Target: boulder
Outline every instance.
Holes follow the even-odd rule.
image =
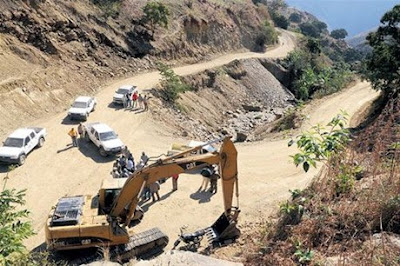
[[[248,136],[246,136],[248,135],[242,132],[237,132],[236,135],[236,142],[242,142],[246,141]]]
[[[259,112],[263,109],[262,108],[261,106],[251,105],[242,105],[242,106],[245,111],[252,112]]]
[[[283,86],[288,87],[286,88],[290,87],[291,80],[289,71],[284,68],[278,63],[270,59],[260,59],[260,63],[280,82],[281,82]]]

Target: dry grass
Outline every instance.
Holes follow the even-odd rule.
[[[247,264],[252,265],[277,265],[316,264],[351,265],[361,262],[366,265],[400,265],[400,149],[393,149],[393,143],[400,142],[400,97],[396,96],[388,102],[379,117],[363,131],[354,134],[353,139],[347,150],[332,159],[326,166],[323,173],[304,191],[292,193],[292,199],[283,205],[271,232],[252,247],[252,251],[247,256]]]

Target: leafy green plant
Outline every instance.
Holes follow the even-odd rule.
[[[6,189],[6,183],[9,177],[9,173],[16,167],[11,166],[4,180],[3,190],[0,193],[0,264],[11,264],[16,261],[18,261],[18,257],[26,256],[27,252],[22,240],[26,239],[34,234],[32,227],[31,222],[27,220],[30,212],[28,210],[21,208],[25,203],[24,197],[25,197],[26,190]]]
[[[295,165],[297,166],[302,164],[304,172],[308,172],[310,166],[316,167],[316,162],[327,162],[331,157],[333,155],[337,153],[345,147],[345,144],[350,140],[349,132],[345,127],[348,114],[342,111],[342,113],[335,116],[327,125],[328,129],[326,129],[320,125],[313,126],[311,130],[300,135],[295,139],[290,140],[287,146],[292,146],[295,142],[300,152],[291,156]]]
[[[163,26],[161,27],[167,28],[168,26],[168,17],[170,14],[170,12],[166,5],[160,2],[154,1],[149,1],[143,8],[144,17],[142,19],[144,23],[149,23],[151,27],[151,28],[154,35],[155,26],[158,25]]]
[[[168,66],[162,63],[158,63],[157,66],[158,70],[159,70],[162,77],[161,83],[164,101],[165,100],[168,102],[175,103],[175,102],[179,97],[179,93],[184,93],[182,92],[193,90],[193,88],[187,84],[182,81],[180,76],[176,75],[174,71]]]
[[[313,251],[309,249],[305,249],[302,247],[302,243],[300,241],[296,241],[295,244],[295,249],[294,255],[299,263],[303,265],[308,264],[311,262],[314,256],[314,252]]]

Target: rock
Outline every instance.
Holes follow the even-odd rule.
[[[242,132],[237,132],[236,135],[236,142],[242,142],[246,141],[247,137],[248,137],[247,134],[246,134]]]
[[[260,59],[260,63],[279,81],[286,87],[289,87],[291,82],[290,74],[289,71],[282,67],[281,65],[274,61],[270,59]]]
[[[191,265],[196,266],[204,265],[227,266],[239,266],[244,264],[217,259],[211,257],[198,254],[193,252],[185,251],[169,251],[159,256],[154,259],[146,261],[138,261],[140,262],[132,261],[131,260],[130,265],[145,266],[151,266],[155,265],[160,266],[174,265],[181,266]]]
[[[259,106],[251,105],[242,105],[243,109],[249,112],[259,112],[263,109]]]
[[[71,31],[65,35],[65,39],[69,42],[73,41],[78,40],[78,35],[75,33],[77,32]]]

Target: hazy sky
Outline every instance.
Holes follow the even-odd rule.
[[[289,6],[293,6],[305,11],[309,12],[328,24],[330,30],[338,28],[345,28],[348,32],[350,37],[362,32],[369,30],[379,25],[379,22],[383,14],[387,11],[393,8],[396,4],[400,4],[400,0],[322,0],[286,0]]]

